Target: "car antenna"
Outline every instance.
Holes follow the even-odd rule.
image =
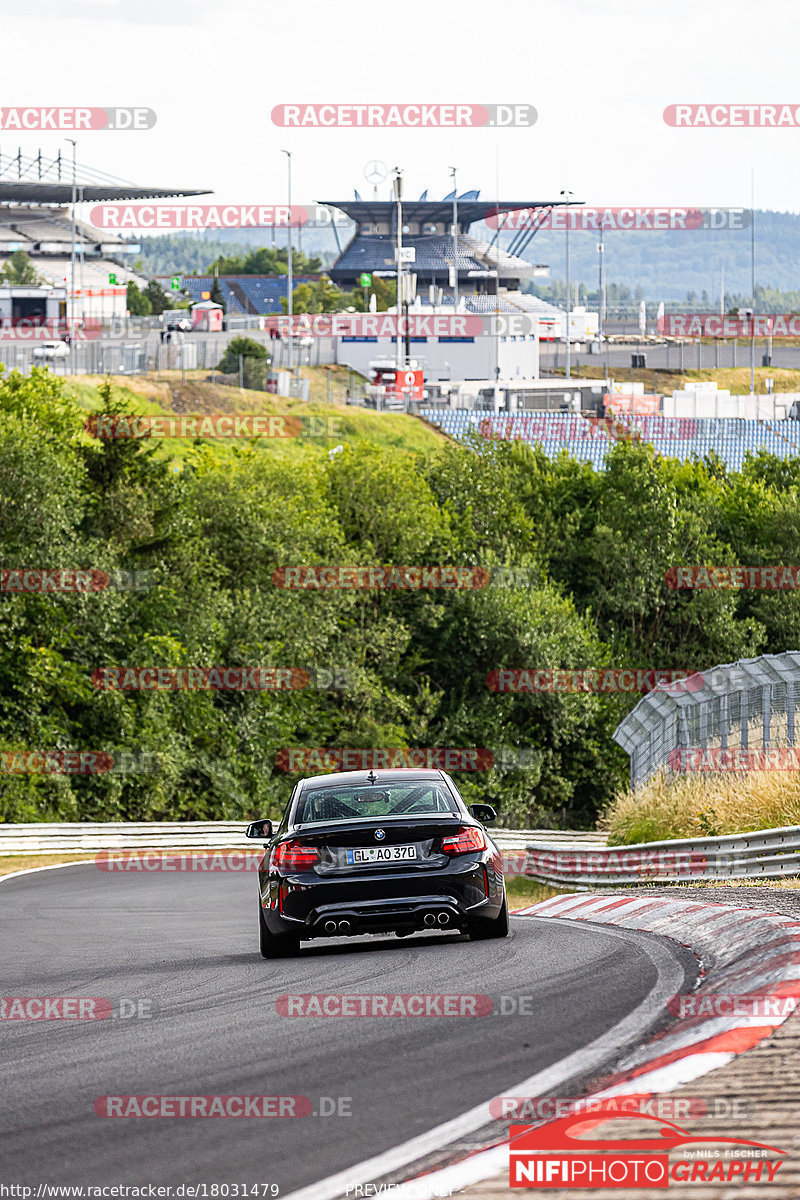
[[[378,777],[373,773],[375,772],[371,770],[367,777],[367,782],[373,785],[378,781]]]

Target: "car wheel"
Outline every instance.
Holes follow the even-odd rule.
[[[299,951],[300,945],[300,938],[290,934],[276,935],[270,933],[263,916],[263,912],[259,903],[259,944],[261,956],[266,959],[270,959],[295,956]]]
[[[504,899],[502,908],[497,918],[493,919],[476,919],[470,922],[468,929],[470,940],[482,940],[507,937],[509,930],[507,899]]]

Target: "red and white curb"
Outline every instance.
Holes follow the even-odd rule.
[[[800,921],[755,909],[658,897],[627,897],[572,894],[555,897],[512,914],[579,921],[658,934],[691,949],[702,965],[701,982],[693,994],[702,1009],[702,997],[764,995],[789,999],[780,1016],[715,1015],[678,1017],[663,1034],[657,1034],[625,1056],[612,1074],[598,1079],[588,1096],[595,1100],[628,1094],[653,1095],[668,1092],[715,1070],[771,1035],[791,1013],[791,998],[800,997]],[[500,1142],[441,1168],[386,1186],[387,1193],[410,1200],[433,1200],[508,1171],[509,1144],[506,1136]],[[359,1180],[362,1185],[381,1176],[365,1170],[379,1160],[370,1160]],[[313,1186],[294,1195],[299,1199],[323,1194]],[[456,1132],[458,1118],[433,1133]],[[529,1122],[539,1127],[550,1123],[545,1120]],[[439,1148],[446,1148],[447,1140],[440,1140]],[[346,1173],[355,1176],[357,1167]]]
[[[558,896],[524,911],[536,915],[585,921],[662,934],[690,948],[700,960],[703,970],[702,982],[693,994],[697,999],[696,1008],[708,1014],[679,1016],[667,1031],[625,1057],[614,1074],[603,1079],[598,1094],[611,1096],[631,1092],[667,1092],[724,1064],[772,1034],[790,1015],[792,998],[800,996],[800,921],[754,909],[659,898],[627,898]],[[764,1015],[714,1015],[712,997],[720,995],[742,997],[757,995],[790,1000],[776,1014]]]

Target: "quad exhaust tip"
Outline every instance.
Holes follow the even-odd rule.
[[[423,919],[425,925],[429,927],[436,925],[436,916],[432,913],[426,913]]]
[[[445,926],[449,924],[450,918],[449,914],[446,912],[440,912],[437,918],[439,926]]]
[[[347,920],[340,920],[338,926],[338,932],[343,935],[349,934],[351,930],[351,923]]]
[[[332,934],[336,932],[337,927],[336,922],[332,920],[329,920],[325,922],[324,928],[326,933]]]

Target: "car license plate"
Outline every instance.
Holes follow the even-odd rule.
[[[387,863],[411,860],[418,858],[416,845],[400,845],[396,846],[389,846],[346,849],[346,865],[353,865],[371,863]]]

